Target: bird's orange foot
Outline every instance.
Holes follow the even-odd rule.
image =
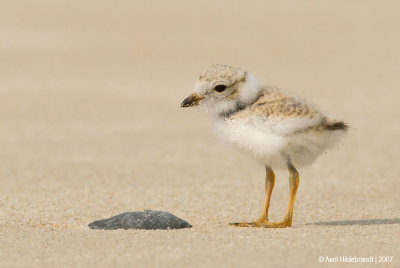
[[[292,223],[287,220],[284,220],[280,222],[270,222],[266,220],[259,220],[252,222],[234,223],[230,223],[229,225],[237,227],[247,227],[266,228],[283,228],[290,227]]]

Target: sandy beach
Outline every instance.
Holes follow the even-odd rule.
[[[400,5],[397,1],[274,2],[270,1],[233,2],[229,1],[54,1],[6,1],[0,6],[0,267],[356,267],[400,267],[400,105],[400,19],[398,12]],[[227,223],[255,220],[261,212],[264,198],[264,167],[222,143],[213,132],[210,116],[195,109],[182,109],[179,104],[192,90],[195,79],[202,70],[215,62],[239,66],[255,74],[263,84],[275,85],[308,99],[333,118],[345,120],[351,127],[348,135],[331,151],[323,155],[311,166],[300,170],[300,184],[295,205],[293,228],[279,229],[235,228]],[[190,223],[194,228],[178,230],[130,230],[102,231],[88,229],[89,222],[129,211],[141,211],[147,209],[168,211]],[[270,210],[271,219],[277,221],[283,217],[288,199],[288,172],[278,172]],[[339,256],[373,258],[373,263],[341,263],[332,259]]]

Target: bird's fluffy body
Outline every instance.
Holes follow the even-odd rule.
[[[217,115],[214,119],[214,124],[216,132],[223,140],[234,145],[241,150],[251,155],[264,164],[268,165],[275,168],[286,168],[287,159],[289,158],[296,167],[300,167],[310,164],[322,153],[331,147],[344,133],[344,131],[337,131],[327,130],[327,126],[333,124],[327,121],[326,117],[302,100],[289,95],[285,95],[277,90],[265,89],[261,93],[261,95],[258,100],[244,109],[223,117]]]
[[[249,154],[264,164],[276,168],[286,167],[289,159],[296,166],[302,166],[310,164],[321,154],[333,146],[346,131],[347,127],[344,123],[338,121],[330,120],[313,106],[302,99],[274,88],[261,87],[255,77],[239,68],[223,65],[214,65],[201,74],[195,86],[195,95],[200,101],[200,106],[213,114],[215,129],[217,133],[222,139]],[[215,91],[217,85],[223,85],[227,88],[221,92]]]

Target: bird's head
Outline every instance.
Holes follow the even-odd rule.
[[[194,92],[182,102],[181,107],[190,107],[199,105],[201,107],[215,115],[228,113],[245,106],[248,103],[252,102],[258,96],[260,89],[259,85],[255,77],[240,68],[224,65],[213,65],[200,74],[200,75],[194,86]]]

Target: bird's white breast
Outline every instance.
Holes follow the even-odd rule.
[[[266,129],[261,130],[256,128],[250,118],[237,119],[231,120],[232,119],[217,118],[214,122],[215,130],[222,140],[233,145],[239,149],[251,155],[264,163],[274,163],[278,161],[280,162],[282,157],[281,152],[286,146],[286,138]]]

